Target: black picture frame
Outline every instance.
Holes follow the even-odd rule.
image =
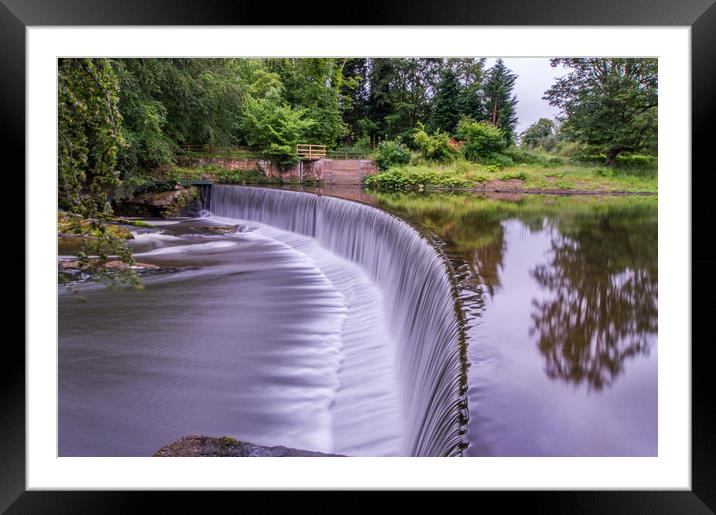
[[[395,1],[367,2],[351,10],[319,8],[305,4],[235,1],[167,0],[0,0],[0,121],[4,160],[16,159],[13,170],[25,170],[25,30],[27,26],[70,25],[317,25],[316,10],[338,15],[321,23],[329,25],[434,25],[691,26],[692,43],[692,169],[703,173],[692,173],[692,277],[699,278],[692,285],[692,313],[692,487],[691,491],[577,492],[471,492],[487,500],[497,500],[503,509],[526,505],[531,510],[555,513],[716,513],[716,433],[712,363],[707,357],[712,341],[705,323],[714,303],[706,300],[716,285],[712,272],[716,264],[716,251],[707,239],[711,233],[709,213],[713,162],[710,140],[716,93],[716,5],[713,0],[635,0],[623,2],[553,0],[469,1],[445,0],[438,3],[422,0],[401,4]],[[127,492],[25,491],[25,351],[18,338],[5,338],[0,364],[0,509],[12,513],[129,513],[147,511],[150,502],[160,502],[167,512],[172,504],[187,512],[195,504],[204,512],[212,512],[238,494],[244,507],[261,492],[203,494],[198,498],[185,492]],[[17,323],[25,306],[18,297],[4,311],[5,321]],[[5,185],[12,188],[12,196],[23,204],[27,193],[15,174]],[[351,492],[356,508],[369,508],[374,502]],[[318,505],[305,492],[298,497],[306,507],[331,508],[325,504]],[[16,250],[12,257],[3,257],[7,270],[18,269]],[[20,274],[12,273],[24,298],[24,282],[20,285]],[[421,500],[424,493],[414,492],[413,500]],[[14,208],[16,213],[24,213],[24,204]]]

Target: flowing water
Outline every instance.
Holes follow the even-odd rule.
[[[258,188],[213,186],[208,217],[160,222],[159,230],[137,235],[132,243],[137,261],[159,265],[166,271],[145,276],[145,290],[113,292],[87,284],[80,286],[83,303],[61,286],[59,309],[59,455],[145,456],[185,434],[227,435],[265,445],[279,445],[357,456],[656,455],[657,281],[656,277],[656,199],[524,197],[488,199],[467,195],[372,195],[353,187],[320,191],[331,195]]]
[[[133,244],[137,261],[169,267],[195,268],[146,278],[146,291],[110,292],[89,286],[81,293],[89,302],[79,303],[67,293],[60,298],[60,455],[145,455],[186,433],[224,434],[266,445],[281,445],[349,455],[453,455],[461,452],[464,394],[461,382],[461,328],[445,260],[409,225],[375,208],[335,198],[275,190],[214,186],[211,195],[211,217],[164,226],[164,232],[139,235]],[[238,231],[219,235],[202,226],[238,224]]]

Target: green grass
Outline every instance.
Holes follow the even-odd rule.
[[[448,165],[426,164],[395,167],[366,178],[365,185],[371,189],[389,191],[439,189],[515,189],[545,191],[566,191],[656,193],[658,184],[657,170],[652,167],[639,168],[635,166],[610,168],[586,163],[567,162],[563,164],[547,163],[528,164],[524,163],[501,167],[493,165],[477,164],[461,160]]]

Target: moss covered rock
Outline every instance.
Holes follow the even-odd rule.
[[[282,446],[268,447],[237,440],[229,436],[211,437],[200,435],[188,435],[160,449],[152,456],[159,457],[328,457],[336,455],[290,448]]]

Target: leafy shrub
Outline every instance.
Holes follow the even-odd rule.
[[[607,158],[606,154],[602,153],[598,153],[590,152],[592,153],[587,153],[575,156],[578,161],[586,163],[600,164],[604,164],[606,162]]]
[[[217,177],[220,183],[235,184],[267,184],[271,182],[261,170],[228,170],[224,169]]]
[[[612,168],[604,167],[599,167],[594,169],[595,176],[596,175],[600,177],[606,177],[610,178],[615,176],[615,172]]]
[[[514,179],[525,180],[528,178],[526,172],[522,171],[514,171],[503,174],[501,177],[500,176],[501,180],[510,180]]]
[[[367,153],[371,152],[371,143],[369,135],[365,134],[356,140],[352,148],[357,151],[363,151]]]
[[[272,161],[277,162],[280,166],[285,167],[289,166],[298,162],[298,157],[295,151],[295,147],[290,145],[284,145],[273,143],[271,143],[265,153]]]
[[[427,134],[421,127],[413,133],[413,141],[422,157],[430,161],[441,163],[446,163],[454,161],[458,154],[458,149],[451,141],[449,134],[439,130],[432,135]]]
[[[378,190],[384,190],[395,191],[405,189],[409,186],[408,182],[404,176],[395,169],[382,172],[365,177],[364,184],[367,188]]]
[[[373,158],[380,170],[386,170],[391,167],[408,163],[411,157],[410,152],[399,140],[392,141],[387,140],[380,143],[377,147],[373,155]]]
[[[657,167],[658,157],[640,154],[624,154],[622,155],[618,155],[616,159],[618,166],[629,168],[640,168]]]
[[[547,165],[552,158],[549,154],[538,150],[533,150],[523,147],[512,146],[503,151],[503,154],[511,158],[516,163]]]
[[[365,186],[371,189],[394,191],[398,190],[415,189],[421,190],[431,186],[453,189],[460,188],[465,188],[470,186],[471,181],[461,175],[428,167],[395,167],[387,171],[372,175],[365,178],[364,182]]]
[[[487,158],[492,158],[497,155],[505,149],[507,144],[504,134],[501,129],[485,121],[478,122],[468,118],[464,118],[458,123],[457,134],[458,138],[463,141],[462,149],[463,153],[468,160],[475,162],[481,162]]]
[[[483,164],[492,165],[498,167],[505,167],[514,165],[514,161],[508,156],[502,154],[494,153],[487,157],[482,159]]]
[[[560,167],[566,164],[567,162],[564,158],[557,156],[550,156],[550,157],[545,164],[549,167]]]
[[[556,146],[555,151],[558,155],[568,159],[578,159],[580,156],[594,152],[590,147],[582,143],[567,141],[560,141]]]

